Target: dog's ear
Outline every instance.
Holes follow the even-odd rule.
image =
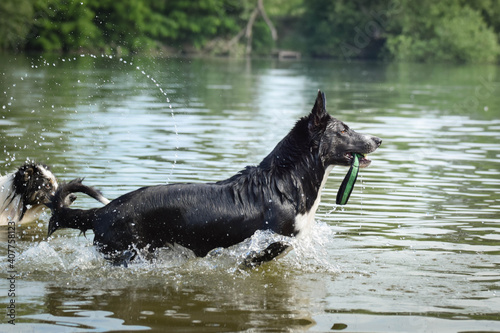
[[[310,129],[315,128],[322,127],[322,125],[325,125],[328,118],[328,114],[326,110],[326,101],[325,94],[318,90],[318,94],[310,116],[309,125]]]
[[[30,179],[34,172],[34,167],[30,165],[26,165],[22,167],[21,168],[19,171],[21,176],[24,182],[26,182]]]

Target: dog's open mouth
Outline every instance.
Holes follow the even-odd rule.
[[[370,165],[371,161],[371,160],[366,157],[367,154],[360,153],[356,153],[361,156],[363,157],[359,159],[359,166],[360,168],[364,168]],[[345,160],[346,158],[348,165],[352,164],[354,158],[352,154],[356,152],[348,152],[344,154]]]

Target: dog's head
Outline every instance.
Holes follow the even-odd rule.
[[[16,194],[21,195],[25,205],[38,205],[48,203],[58,186],[57,180],[54,175],[46,165],[35,163],[28,163],[21,166],[15,174],[14,177],[14,185]]]
[[[315,104],[309,116],[309,130],[315,146],[318,146],[319,155],[325,167],[332,165],[349,166],[353,163],[353,154],[357,153],[364,156],[360,161],[360,167],[367,167],[371,162],[365,155],[375,151],[381,144],[382,140],[377,137],[358,133],[351,129],[344,123],[328,114],[326,110],[326,101],[324,93],[319,91]]]

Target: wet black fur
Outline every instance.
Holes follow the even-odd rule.
[[[144,187],[119,197],[103,207],[85,210],[68,208],[64,203],[67,195],[74,192],[84,192],[91,195],[93,189],[82,184],[78,179],[62,185],[56,193],[51,207],[53,214],[49,223],[49,235],[59,228],[73,228],[85,231],[91,229],[95,233],[94,243],[101,251],[111,257],[123,258],[138,249],[146,248],[150,250],[176,243],[190,249],[198,256],[205,256],[211,249],[232,246],[250,237],[258,230],[270,230],[281,235],[294,236],[299,232],[295,223],[297,216],[308,212],[312,209],[319,192],[328,165],[351,165],[347,152],[370,153],[380,145],[381,140],[375,137],[363,136],[347,128],[345,124],[326,113],[324,95],[319,91],[312,113],[298,121],[292,130],[258,166],[250,166],[228,179],[214,183],[200,184],[175,184]],[[283,252],[288,245],[282,244],[271,244],[269,248],[252,258],[250,262],[268,261]]]

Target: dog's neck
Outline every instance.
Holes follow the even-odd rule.
[[[329,166],[325,167],[319,155],[318,143],[315,143],[309,134],[307,118],[303,118],[297,122],[295,126],[290,132],[259,165],[258,168],[267,171],[270,177],[277,186],[282,196],[292,201],[297,203],[297,214],[315,213],[319,202],[320,193],[333,166]]]

